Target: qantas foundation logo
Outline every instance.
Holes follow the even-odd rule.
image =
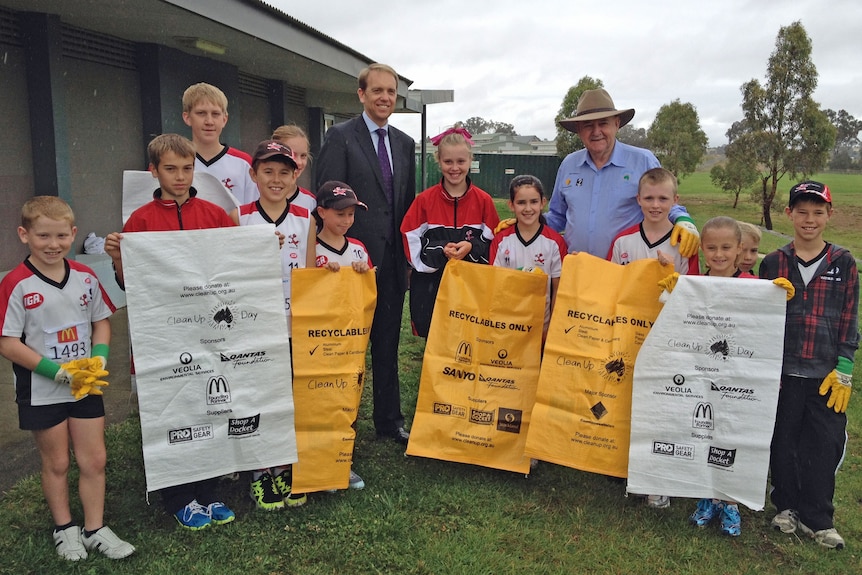
[[[251,352],[227,354],[222,352],[219,354],[221,362],[231,362],[235,368],[239,366],[261,363],[272,361],[269,357],[266,356],[266,351],[253,351]]]
[[[711,391],[720,393],[720,399],[734,399],[752,401],[760,401],[755,395],[755,389],[751,388],[745,388],[732,386],[718,385],[714,382],[711,382]]]

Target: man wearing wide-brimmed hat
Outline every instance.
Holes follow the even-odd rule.
[[[643,214],[637,202],[638,181],[643,173],[660,165],[654,154],[648,150],[632,146],[616,140],[618,130],[630,122],[635,113],[634,109],[617,109],[607,91],[603,89],[585,90],[579,100],[574,117],[560,121],[561,126],[579,136],[586,148],[569,154],[562,162],[558,171],[547,217],[549,226],[563,233],[570,252],[584,251],[605,259],[616,234],[643,221]],[[698,232],[684,207],[675,204],[669,216],[675,224],[672,234],[672,245],[679,244],[680,253],[687,258],[697,252],[699,241]]]

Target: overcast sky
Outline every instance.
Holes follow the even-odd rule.
[[[393,66],[401,75],[413,81],[411,89],[454,89],[455,103],[428,105],[428,136],[433,135],[455,122],[474,116],[513,124],[519,134],[555,138],[554,118],[568,89],[586,75],[602,80],[618,108],[636,108],[633,126],[648,128],[659,108],[677,98],[695,106],[712,146],[726,144],[725,130],[742,116],[740,85],[755,77],[764,83],[767,63],[780,27],[800,19],[813,43],[813,60],[820,77],[815,96],[822,108],[843,109],[862,119],[862,3],[858,0],[681,0],[594,2],[550,0],[406,0],[378,3],[336,0],[316,1],[265,0],[293,17],[373,59]],[[416,138],[420,135],[419,115],[398,114],[390,121]]]

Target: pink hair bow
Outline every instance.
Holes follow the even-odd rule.
[[[452,134],[458,134],[462,135],[470,146],[473,146],[474,144],[471,138],[472,136],[469,131],[462,127],[452,127],[437,135],[431,138],[431,142],[434,146],[438,146],[441,140],[446,136]]]

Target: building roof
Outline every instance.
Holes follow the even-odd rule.
[[[132,42],[159,44],[234,65],[243,72],[269,79],[281,80],[292,86],[304,88],[310,93],[319,92],[329,112],[355,112],[357,106],[356,91],[356,78],[359,72],[374,60],[320,32],[261,0],[137,0],[133,1],[101,0],[0,0],[0,5],[16,11],[56,14],[64,24],[97,32]],[[408,88],[412,81],[401,76],[398,91],[402,101],[406,101]]]

